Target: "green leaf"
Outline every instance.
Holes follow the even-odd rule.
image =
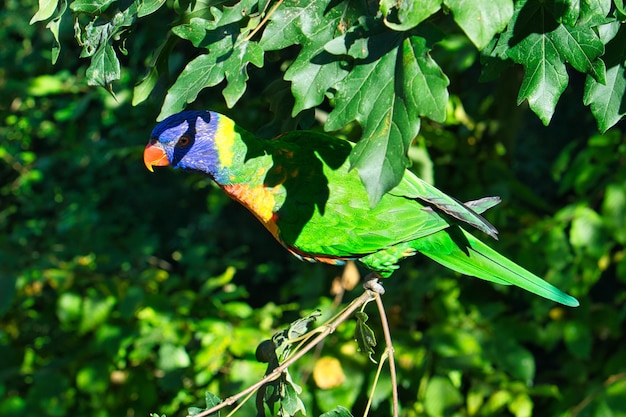
[[[574,247],[597,258],[599,258],[607,253],[611,242],[608,238],[608,233],[606,229],[601,216],[591,208],[581,206],[576,208],[573,214],[574,216],[571,223],[570,236],[570,244]]]
[[[264,50],[278,50],[305,42],[307,36],[319,33],[321,26],[326,23],[325,20],[324,12],[328,6],[330,0],[324,0],[312,2],[305,2],[298,0],[285,0],[280,8],[275,11],[271,16],[271,20],[264,30],[263,35],[259,43]],[[328,32],[332,34],[334,32],[327,27],[321,34],[328,37]],[[336,8],[332,16],[328,16],[332,22],[335,18]]]
[[[81,320],[78,327],[81,334],[83,334],[94,329],[106,321],[116,302],[116,298],[112,296],[108,296],[105,298],[101,298],[97,296],[90,296],[83,300],[81,315]]]
[[[626,30],[622,24],[616,35],[607,46],[605,55],[606,73],[605,78],[603,83],[596,79],[588,76],[586,80],[583,101],[584,105],[589,105],[592,113],[597,121],[599,130],[605,132],[621,120],[626,113],[626,72],[625,68],[626,52]]]
[[[355,316],[357,320],[357,325],[355,331],[355,337],[360,351],[368,355],[369,358],[372,362],[376,363],[372,356],[375,353],[374,348],[377,344],[375,335],[373,330],[367,325],[368,315],[363,312],[356,312]]]
[[[452,383],[449,378],[447,378],[440,376],[435,376],[428,381],[424,395],[425,399],[424,404],[425,409],[429,416],[438,417],[442,417],[445,415],[452,415],[451,410],[463,403],[463,397],[457,388]]]
[[[563,331],[563,335],[567,349],[574,357],[581,359],[589,359],[590,357],[593,338],[591,331],[587,323],[578,321],[570,321],[565,324]]]
[[[29,23],[32,24],[39,21],[43,21],[49,19],[54,13],[58,5],[59,0],[39,0],[39,9],[31,19]]]
[[[385,25],[394,30],[399,31],[406,31],[411,29],[416,26],[441,9],[441,0],[422,0],[418,1],[406,0],[382,0],[380,3],[380,10],[384,18]]]
[[[192,103],[202,89],[219,84],[225,77],[228,83],[223,92],[228,106],[232,107],[244,93],[248,79],[247,68],[248,62],[262,68],[264,58],[263,51],[257,43],[239,39],[239,27],[233,23],[214,29],[210,29],[216,24],[200,18],[193,18],[189,24],[178,26],[172,29],[175,34],[191,41],[196,46],[209,48],[209,53],[198,57],[189,62],[177,79],[168,91],[158,118],[160,120],[183,109],[186,103]],[[214,12],[222,19],[224,15]]]
[[[520,393],[510,402],[508,408],[513,413],[515,417],[531,417],[534,405],[532,400],[530,396],[524,393]]]
[[[93,56],[90,64],[86,71],[87,80],[89,85],[96,85],[104,87],[110,86],[112,82],[120,78],[121,72],[120,67],[120,63],[111,44],[107,43],[99,48]]]
[[[626,184],[610,184],[606,187],[602,209],[602,216],[609,232],[612,233],[615,240],[623,245],[626,244]]]
[[[189,23],[178,25],[172,28],[172,33],[193,43],[194,47],[202,47],[206,46],[206,43],[213,43],[218,41],[219,37],[215,36],[211,36],[215,32],[209,32],[215,29],[215,25],[203,18],[195,17],[188,22]],[[219,46],[232,47],[232,42],[225,42]],[[228,34],[235,34],[233,27],[228,28],[231,32]]]
[[[202,412],[210,409],[216,406],[222,402],[221,398],[206,390],[205,395],[205,408],[193,407],[188,408],[188,416],[194,416]],[[218,413],[210,414],[209,416],[219,415],[219,411]]]
[[[46,26],[50,30],[53,35],[54,39],[51,56],[51,61],[54,66],[60,54],[60,50],[61,46],[59,38],[59,34],[62,12],[58,17],[50,21]],[[64,2],[63,12],[66,7]]]
[[[58,319],[61,324],[65,326],[71,326],[80,319],[81,314],[82,298],[77,294],[65,292],[57,299],[56,314]]]
[[[608,14],[610,13],[612,4],[611,0],[588,0],[586,1],[580,2],[580,13],[576,24],[580,26],[597,26],[606,23],[611,20],[607,18]]]
[[[604,54],[604,45],[594,30],[588,27],[560,25],[555,32],[556,40],[558,42],[559,52],[565,62],[569,63],[578,71],[582,73],[587,73],[599,82],[604,84],[604,75],[603,71],[598,72],[595,64],[597,58]]]
[[[84,13],[92,15],[99,15],[106,11],[111,4],[115,3],[115,0],[75,0],[71,2],[70,7],[71,10],[76,13]]]
[[[498,33],[504,30],[513,15],[513,0],[444,0],[444,4],[449,7],[454,16],[454,20],[478,49],[483,49],[493,38]]]
[[[232,54],[228,57],[224,63],[224,73],[228,83],[226,87],[223,91],[223,95],[229,108],[233,107],[241,97],[245,91],[246,87],[246,83],[248,79],[247,66],[249,62],[259,68],[263,67],[264,57],[264,52],[256,42],[240,42],[235,46]]]
[[[494,353],[496,361],[502,368],[516,378],[521,380],[526,384],[531,385],[535,377],[536,367],[535,359],[532,353],[516,342],[507,338],[496,339],[495,345],[497,349]]]
[[[448,79],[431,57],[424,38],[413,36],[405,38],[395,33],[381,32],[372,34],[367,40],[367,59],[357,59],[353,69],[336,87],[337,92],[334,99],[334,110],[329,114],[325,130],[335,130],[354,120],[358,121],[363,128],[363,137],[355,147],[350,157],[352,167],[357,168],[369,195],[371,206],[375,205],[384,193],[397,185],[409,163],[407,152],[409,145],[417,135],[420,125],[420,116],[426,116],[437,121],[444,121],[448,95],[447,91]],[[344,52],[349,54],[355,42],[349,36],[344,36]],[[333,41],[331,50],[338,53],[337,42]]]
[[[166,2],[166,0],[143,0],[140,5],[138,9],[138,17],[143,17],[153,13],[163,6]]]
[[[306,409],[302,401],[299,396],[302,390],[298,385],[294,384],[288,373],[286,382],[283,386],[283,397],[280,403],[281,412],[279,412],[279,415],[289,416],[293,416],[300,412],[304,415],[306,413]]]
[[[224,76],[223,65],[216,64],[217,59],[214,54],[206,54],[198,57],[189,62],[173,85],[169,89],[157,120],[163,120],[165,117],[183,110],[186,103],[190,103],[194,101],[201,90],[207,87],[216,85],[223,80]]]
[[[175,345],[171,343],[165,343],[160,346],[158,354],[158,368],[164,371],[171,371],[180,368],[186,368],[191,364],[191,360],[187,352],[183,346]]]
[[[314,107],[323,101],[326,91],[340,81],[348,73],[342,66],[342,62],[328,53],[324,48],[325,44],[332,40],[335,35],[335,31],[328,28],[338,28],[347,26],[352,14],[355,8],[346,8],[339,5],[327,10],[329,0],[304,3],[296,1],[287,1],[272,15],[272,19],[265,30],[259,44],[266,51],[283,49],[292,45],[302,44],[302,49],[294,61],[289,67],[284,75],[284,79],[292,82],[292,90],[295,101],[292,112],[292,116],[299,114],[303,110]]]
[[[159,73],[156,67],[152,66],[147,76],[134,87],[133,92],[132,105],[135,106],[141,103],[146,100],[153,90],[159,78]]]
[[[507,35],[502,37],[499,43],[512,45],[505,54],[514,61],[523,65],[525,74],[518,97],[518,104],[527,99],[531,108],[535,112],[545,125],[549,123],[557,103],[569,80],[564,63],[568,62],[579,71],[588,73],[593,77],[601,81],[604,77],[602,66],[595,63],[596,59],[603,53],[603,44],[591,27],[568,26],[558,23],[548,6],[539,2],[521,1],[516,4],[516,16],[512,19]]]
[[[349,410],[344,407],[338,405],[335,409],[331,410],[320,415],[320,417],[352,417],[352,415]]]

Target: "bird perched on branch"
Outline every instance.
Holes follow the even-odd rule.
[[[352,148],[351,143],[319,132],[294,131],[270,140],[261,139],[241,128],[224,115],[209,111],[185,111],[171,116],[157,124],[144,151],[144,163],[151,172],[154,166],[171,166],[200,172],[209,176],[233,199],[246,207],[287,250],[302,260],[340,265],[349,260],[357,260],[381,278],[390,276],[402,259],[420,253],[457,272],[501,284],[514,285],[541,296],[568,306],[578,306],[578,301],[490,248],[460,226],[465,223],[497,239],[497,230],[480,215],[498,203],[500,198],[492,197],[462,203],[447,195],[407,170],[399,184],[383,196],[377,206],[371,207],[367,193],[356,170],[350,170],[348,158]]]

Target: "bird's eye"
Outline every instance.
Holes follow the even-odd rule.
[[[190,137],[186,135],[182,135],[178,140],[176,144],[177,147],[185,147],[189,145],[190,145],[191,141]]]

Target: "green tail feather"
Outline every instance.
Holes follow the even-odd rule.
[[[575,307],[580,304],[576,299],[564,293],[552,285],[506,258],[475,238],[460,227],[453,227],[414,241],[415,249],[439,263],[462,274],[473,276],[496,283],[508,285],[512,284],[543,297],[570,307]]]

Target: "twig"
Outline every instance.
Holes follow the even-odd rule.
[[[570,417],[574,417],[579,415],[586,407],[606,389],[610,386],[626,378],[626,372],[622,372],[615,374],[611,375],[603,382],[602,386],[595,389],[588,395],[577,405],[573,408],[570,414]]]
[[[388,353],[392,390],[393,412],[393,417],[398,417],[399,413],[399,406],[397,386],[397,379],[394,356],[394,351],[389,326],[381,296],[379,293],[375,293],[374,297],[376,302],[381,320],[386,347],[386,352]]]
[[[241,398],[259,389],[264,385],[276,379],[292,364],[323,340],[336,329],[339,325],[350,317],[359,307],[372,299],[372,292],[365,291],[339,314],[329,322],[321,332],[301,349],[262,379],[239,393],[226,399],[219,404],[209,409],[196,414],[194,417],[205,417],[210,415],[225,407],[232,405]],[[375,297],[380,297],[377,293]]]
[[[376,387],[385,362],[388,357],[388,350],[386,347],[379,361],[373,384],[372,385],[370,394],[363,415],[365,417],[367,417],[373,400]]]
[[[284,0],[278,0],[274,6],[270,10],[258,25],[254,28],[250,34],[245,37],[244,42],[246,42],[250,40],[265,24],[281,4]]]

